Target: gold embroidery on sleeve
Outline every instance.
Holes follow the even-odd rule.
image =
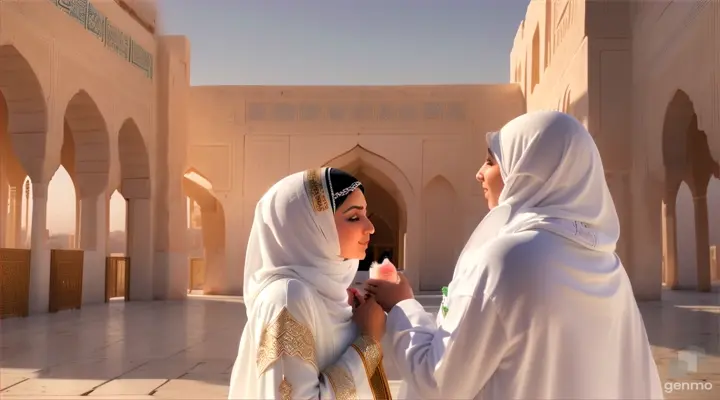
[[[322,176],[317,168],[305,171],[305,188],[313,209],[317,213],[325,211],[329,209],[329,203],[328,198],[325,194],[325,190],[323,185]]]
[[[390,400],[392,398],[388,381],[382,363],[382,351],[379,343],[370,337],[359,336],[352,345],[359,355],[363,363],[370,387],[373,394],[374,400]]]
[[[358,352],[368,373],[369,377],[371,372],[375,370],[382,360],[382,355],[379,343],[370,337],[364,336],[359,336],[352,344],[353,348]]]
[[[279,391],[282,400],[291,400],[292,398],[292,385],[287,381],[285,376],[283,374],[283,377],[279,386]]]
[[[285,306],[276,318],[264,328],[260,340],[257,356],[257,363],[258,375],[261,375],[273,363],[283,356],[297,357],[311,364],[317,369],[315,342],[311,329],[295,319]]]
[[[357,400],[358,398],[354,381],[349,373],[342,367],[338,365],[332,365],[324,371],[325,375],[327,376],[337,400]]]

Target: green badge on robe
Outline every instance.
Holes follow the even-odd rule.
[[[449,287],[445,286],[441,288],[442,295],[441,308],[441,309],[443,316],[444,318],[449,310],[447,305],[448,299],[448,288]]]

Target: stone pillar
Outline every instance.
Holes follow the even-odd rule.
[[[9,199],[7,174],[5,170],[5,162],[2,149],[0,149],[0,248],[8,247],[6,240],[6,233],[9,217],[8,209]]]
[[[420,207],[419,202],[414,199],[408,202],[406,219],[407,223],[404,250],[404,273],[411,284],[413,291],[419,292],[421,256],[422,244]],[[442,267],[451,268],[454,266],[443,266]]]
[[[81,196],[80,192],[79,192],[76,187],[75,192],[75,207],[76,211],[75,226],[75,234],[73,242],[73,248],[78,249],[82,248],[81,244],[81,240],[82,224],[81,217],[83,213],[82,211]]]
[[[677,191],[666,191],[662,209],[663,214],[662,221],[663,253],[663,258],[665,265],[665,275],[664,280],[666,287],[673,289],[677,289],[679,284],[679,277],[677,253],[677,232],[676,205]]]
[[[80,226],[76,236],[76,243],[84,252],[83,283],[83,304],[92,304],[104,302],[105,284],[105,265],[107,234],[108,229],[106,214],[107,205],[104,192],[99,195],[88,195],[78,200],[80,213],[79,224]]]
[[[693,204],[694,208],[695,224],[697,272],[697,290],[700,292],[707,292],[711,291],[710,263],[709,256],[709,236],[708,213],[706,190],[701,190],[698,196],[693,195]]]
[[[204,294],[223,294],[227,292],[226,275],[225,244],[225,237],[224,214],[218,204],[213,207],[206,207],[207,210],[201,207],[202,223],[202,229],[205,257],[205,271]]]
[[[152,245],[151,200],[143,198],[129,198],[127,205],[127,249],[131,260],[130,281],[130,300],[134,301],[143,300],[153,300],[153,270]]]
[[[187,228],[185,198],[182,187],[182,181],[186,166],[186,158],[188,125],[187,121],[190,80],[189,70],[190,50],[189,43],[186,38],[179,36],[159,36],[156,60],[158,97],[157,102],[156,167],[153,177],[153,199],[155,203],[154,264],[156,282],[154,283],[155,299],[184,299],[187,295],[189,276],[188,257],[186,247]]]
[[[98,214],[100,208],[98,202],[99,196],[88,196],[77,199],[77,213],[76,222],[77,226],[76,235],[76,241],[80,249],[85,250],[95,250],[97,245],[98,238],[97,237],[98,225],[103,216]]]
[[[626,215],[631,221],[631,229],[625,232],[621,232],[621,236],[625,235],[631,237],[627,242],[629,248],[630,258],[623,261],[630,277],[636,299],[645,301],[650,300],[660,300],[662,295],[662,284],[666,273],[662,267],[663,258],[662,199],[662,188],[660,183],[653,182],[646,172],[636,170],[631,177],[631,200],[632,208]]]
[[[16,222],[17,216],[15,211],[16,197],[16,192],[18,188],[14,186],[9,186],[7,195],[8,199],[7,217],[6,222],[4,229],[5,233],[5,243],[6,247],[11,248],[17,248],[16,241],[17,243]]]
[[[12,229],[14,230],[13,235],[15,239],[14,248],[27,248],[28,246],[27,233],[28,227],[26,227],[26,231],[23,235],[22,225],[23,215],[22,201],[24,194],[24,189],[22,185],[18,185],[13,193],[14,198],[12,199],[13,206],[10,210],[14,213],[12,218],[13,224]],[[29,209],[29,200],[27,206]],[[32,211],[28,210],[29,214]]]
[[[244,206],[235,208],[229,206],[225,212],[226,217],[225,234],[225,256],[228,269],[226,276],[225,290],[226,294],[239,295],[243,295],[245,260],[249,235],[254,216],[254,210],[255,202],[252,202],[245,198],[229,198],[227,204],[232,204],[236,201]]]
[[[33,202],[32,207],[31,248],[30,304],[30,313],[43,313],[48,312],[49,300],[50,272],[50,253],[47,247],[46,222],[47,216],[47,194],[48,184],[43,182],[33,182],[32,187]]]

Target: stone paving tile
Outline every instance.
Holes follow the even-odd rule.
[[[117,395],[133,396],[146,395],[150,396],[154,391],[169,381],[168,379],[127,379],[122,377],[117,379],[111,380],[106,382],[87,395],[91,397],[106,396],[119,396]]]
[[[0,395],[4,399],[113,399],[215,399],[226,398],[230,374],[246,314],[241,299],[232,297],[192,297],[184,302],[114,302],[110,304],[85,307],[81,310],[34,316],[28,318],[3,320],[0,335]],[[662,302],[641,303],[641,310],[666,389],[667,399],[720,399],[720,295],[667,291]],[[702,352],[695,367],[678,363],[678,352],[686,349]],[[440,301],[438,296],[424,296],[421,300],[430,312],[436,312]],[[394,367],[388,366],[389,379],[399,379]],[[394,391],[398,390],[399,382],[395,380],[390,384]],[[678,368],[685,368],[679,375]]]

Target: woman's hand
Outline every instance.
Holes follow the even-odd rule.
[[[386,323],[386,314],[373,298],[371,297],[358,306],[353,311],[353,320],[357,326],[362,335],[370,336],[377,341],[380,341],[385,333]]]
[[[361,294],[359,290],[351,287],[347,289],[348,297],[348,304],[353,308],[355,308],[364,303],[364,298]]]
[[[398,282],[390,282],[382,280],[377,280],[371,279],[366,282],[365,287],[366,292],[382,307],[385,312],[389,312],[395,305],[401,301],[414,298],[414,294],[407,278],[402,273],[398,273]]]

